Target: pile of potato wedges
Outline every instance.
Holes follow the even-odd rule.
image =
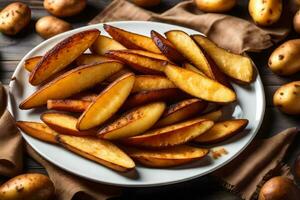
[[[222,119],[223,112],[221,107],[236,101],[237,96],[231,84],[232,81],[241,84],[250,84],[254,77],[252,62],[248,57],[231,53],[219,47],[202,35],[189,35],[183,31],[171,30],[165,33],[165,37],[154,30],[150,32],[150,37],[127,31],[105,24],[104,29],[111,37],[101,35],[99,30],[93,29],[77,33],[61,41],[52,48],[46,54],[30,58],[25,61],[24,68],[28,71],[30,84],[38,87],[35,92],[19,104],[20,109],[32,109],[40,107],[47,107],[47,111],[40,116],[42,122],[18,121],[17,125],[25,133],[40,140],[58,145],[86,158],[118,171],[127,171],[135,167],[135,161],[150,167],[168,167],[181,165],[203,158],[209,154],[209,147],[215,143],[222,142],[245,129],[248,123],[248,119]],[[86,53],[89,48],[91,53]]]

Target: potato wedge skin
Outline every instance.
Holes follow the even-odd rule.
[[[129,155],[131,157],[138,162],[146,166],[151,167],[155,167],[162,168],[171,167],[183,165],[197,160],[201,159],[207,155],[209,151],[208,149],[199,148],[186,145],[180,145],[178,146],[170,147],[166,149],[152,150],[146,149],[142,149],[130,148],[125,150]]]
[[[198,117],[199,118],[211,120],[215,122],[220,121],[218,120],[222,117],[223,113],[222,110],[218,110],[210,112]]]
[[[140,55],[152,58],[163,60],[171,62],[167,57],[160,53],[160,54],[147,51],[143,50],[127,49],[129,50],[124,50],[124,52],[127,52]]]
[[[132,110],[122,116],[118,119],[113,122],[100,130],[97,135],[100,138],[112,140],[121,139],[141,134],[153,126],[157,121],[163,113],[166,106],[164,102],[155,102],[157,103],[152,103]]]
[[[159,49],[156,46],[151,39],[151,38],[141,35],[123,30],[113,26],[106,24],[103,25],[103,26],[106,32],[108,32],[110,36],[114,39],[119,42],[127,48],[130,49],[137,49],[149,51],[155,53],[161,53]]]
[[[147,75],[140,75],[136,76],[135,82],[131,92],[132,93],[140,92],[144,91],[148,91],[164,89],[172,88],[176,88],[176,87],[171,81],[166,78],[161,76]]]
[[[19,121],[17,121],[16,124],[22,131],[29,135],[42,141],[43,141],[56,144],[57,142],[55,138],[56,137],[58,133],[48,127],[46,124],[37,122]]]
[[[78,112],[80,113],[85,111],[92,102],[90,101],[81,100],[69,99],[65,99],[61,100],[48,100],[47,103],[47,109],[50,110],[66,111],[73,112]]]
[[[244,119],[234,119],[232,120],[228,120],[216,123],[215,124],[212,128],[205,133],[197,137],[194,141],[199,143],[206,144],[213,144],[219,142],[221,142],[225,140],[242,131],[247,126],[248,122],[248,120]]]
[[[146,132],[144,134],[124,139],[123,141],[125,144],[144,147],[151,148],[159,148],[178,145],[185,143],[191,140],[204,133],[211,128],[214,124],[214,122],[209,120],[203,119],[198,119],[194,120],[191,120],[168,126]]]
[[[198,73],[203,76],[206,76],[204,73],[194,66],[191,64],[189,63],[185,63],[181,66],[184,68],[192,71]]]
[[[100,62],[112,61],[113,59],[103,56],[101,56],[93,54],[82,54],[77,58],[76,58],[75,62],[77,66],[86,65],[94,64]]]
[[[47,99],[63,99],[80,92],[81,91],[89,88],[102,81],[114,73],[120,70],[123,66],[122,64],[116,61],[107,61],[109,62],[98,63],[96,64],[79,67],[65,73],[47,84],[43,86],[20,104],[20,109],[28,109],[41,106],[47,103]],[[64,93],[60,92],[61,88],[65,88]]]
[[[29,72],[31,72],[36,66],[40,61],[42,58],[42,56],[34,56],[36,57],[32,57],[25,60],[24,64],[24,68]]]
[[[134,168],[135,164],[130,157],[115,145],[108,141],[100,139],[89,137],[80,137],[64,135],[58,135],[57,138],[58,142],[62,145],[67,149],[81,156],[101,164],[107,167],[117,171],[124,172],[128,171]]]
[[[179,88],[191,95],[199,98],[205,100],[213,102],[222,103],[227,103],[232,102],[236,100],[236,95],[234,91],[223,85],[213,80],[196,73],[173,65],[168,64],[165,69],[165,73],[170,80]]]
[[[97,29],[90,29],[92,30],[83,31],[75,34],[63,40],[57,44],[49,51],[44,55],[42,59],[37,65],[31,73],[29,78],[29,82],[33,85],[39,85],[45,81],[54,74],[60,71],[66,67],[72,62],[91,45],[96,39],[101,32]]]
[[[30,200],[35,200],[42,199],[49,200],[53,198],[54,198],[55,189],[53,184],[51,180],[46,176],[42,174],[34,173],[26,173],[28,174],[23,174],[15,177],[9,180],[2,185],[0,187],[0,199],[3,200],[19,200],[23,199]]]
[[[106,121],[114,115],[119,109],[125,101],[129,95],[134,84],[135,80],[135,76],[133,73],[129,73],[122,76],[114,82],[108,86],[105,90],[100,93],[95,101],[90,104],[86,110],[82,114],[78,120],[76,127],[80,130],[85,130],[96,127],[96,126],[100,125]]]
[[[128,49],[121,44],[115,40],[106,36],[102,35],[99,35],[98,37],[91,46],[90,49],[94,54],[103,55],[101,56],[105,55],[105,53],[111,50],[121,50]]]

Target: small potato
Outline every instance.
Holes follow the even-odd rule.
[[[17,3],[12,3],[5,7],[0,13],[0,32],[1,32],[8,35],[14,35],[21,31],[22,29],[30,23],[31,17],[31,11],[29,7],[25,4],[24,3],[16,2]]]
[[[269,59],[268,64],[271,70],[275,73],[279,75],[291,75],[299,71],[300,71],[300,56],[299,58],[300,50],[300,39],[293,39],[295,40],[290,40],[284,43],[274,50]]]
[[[300,113],[300,81],[295,81],[290,83],[289,83],[280,87],[275,93],[273,97],[273,101],[274,105],[278,107],[281,111],[288,114],[299,115]]]
[[[45,38],[49,38],[60,33],[70,30],[72,28],[71,24],[53,16],[47,16],[40,18],[35,25],[36,31],[41,37]]]
[[[153,7],[159,5],[161,1],[162,0],[131,0],[131,2],[139,6],[147,8],[149,7]]]
[[[281,15],[282,11],[282,0],[250,0],[249,3],[248,9],[251,16],[255,23],[262,26],[268,26],[273,24],[278,21]]]
[[[38,200],[47,200],[52,198],[55,190],[53,184],[50,179],[46,176],[42,174],[32,173],[27,173],[29,174],[25,174],[17,176],[9,180],[2,185],[1,184],[0,191],[0,199],[3,200]]]
[[[298,10],[295,15],[293,21],[293,26],[295,31],[300,34],[300,10]]]
[[[293,182],[293,181],[286,177],[280,176],[269,179],[265,184],[264,184],[260,191],[258,200],[298,200],[300,195],[300,192],[296,185]]]
[[[300,154],[299,154],[296,159],[294,163],[294,173],[296,177],[300,180]]]
[[[235,6],[237,1],[235,0],[195,0],[195,3],[198,8],[199,9],[205,12],[219,12],[217,13],[225,12],[230,10]]]
[[[66,17],[73,16],[81,12],[86,6],[86,0],[44,0],[44,8],[50,13],[58,17]]]

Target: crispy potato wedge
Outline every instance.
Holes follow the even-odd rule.
[[[231,119],[233,120],[229,120],[216,123],[212,128],[205,133],[197,137],[194,141],[198,142],[199,143],[212,144],[214,143],[223,141],[239,132],[240,132],[247,126],[248,122],[248,120],[244,119]]]
[[[16,124],[23,132],[29,135],[42,141],[48,142],[51,143],[57,143],[56,138],[56,137],[58,134],[58,133],[47,126],[46,124],[37,122],[21,121],[17,121]]]
[[[206,76],[204,73],[194,66],[192,64],[188,63],[185,63],[181,66],[184,67],[186,69],[190,70],[194,72],[198,73],[203,76]]]
[[[250,83],[253,79],[253,66],[251,61],[248,57],[232,53],[226,50],[219,47],[211,41],[205,37],[200,35],[195,35],[191,37],[195,40],[195,42],[198,44],[208,53],[215,62],[222,72],[226,74],[228,76],[240,82],[246,83]]]
[[[95,101],[89,105],[89,106],[79,118],[77,124],[77,128],[80,130],[86,130],[100,125],[106,121],[110,118],[118,111],[121,106],[125,101],[129,95],[134,84],[135,80],[135,76],[132,72],[124,75],[111,84],[103,91],[99,95]]]
[[[169,102],[173,102],[188,98],[188,95],[184,93],[180,90],[176,88],[169,88],[167,89],[151,90],[147,91],[143,91],[130,95],[123,105],[122,109],[126,110],[139,106],[144,105],[148,103],[160,101]]]
[[[209,120],[203,119],[195,119],[191,120],[172,125],[153,130],[144,133],[144,134],[124,139],[123,141],[125,144],[145,147],[154,148],[160,148],[164,147],[173,146],[185,143],[192,140],[202,134],[209,130],[214,124],[214,122]]]
[[[209,150],[207,149],[189,146],[187,145],[178,145],[180,146],[175,146],[164,149],[153,150],[145,149],[130,148],[125,150],[129,155],[132,158],[136,161],[146,166],[151,167],[170,167],[182,165],[198,160],[202,159],[203,158],[208,154]]]
[[[158,59],[152,58],[145,56],[129,52],[121,51],[110,51],[106,53],[107,56],[117,60],[119,60],[123,62],[131,67],[135,70],[137,71],[145,74],[162,75],[165,68],[165,61]]]
[[[215,122],[219,121],[222,116],[222,114],[223,114],[221,109],[219,110],[213,111],[200,116],[200,117],[197,118],[202,119],[206,119],[211,120]]]
[[[84,112],[92,102],[90,101],[83,100],[69,99],[60,99],[56,100],[48,100],[47,103],[47,109],[52,110],[64,111],[75,112]]]
[[[166,67],[165,72],[168,78],[179,88],[191,95],[208,101],[222,103],[227,103],[232,102],[236,100],[236,95],[234,91],[218,82],[191,71],[172,65],[168,64]]]
[[[172,88],[176,88],[176,87],[170,80],[165,77],[152,75],[139,75],[137,76],[136,77],[135,82],[133,87],[131,93],[141,92],[144,91],[148,91],[164,89]]]
[[[40,61],[42,58],[42,56],[34,56],[36,57],[32,57],[25,60],[24,64],[24,68],[29,72],[31,72],[36,66]]]
[[[114,60],[108,57],[102,56],[101,56],[93,54],[83,54],[81,55],[77,58],[76,58],[75,62],[77,66],[86,65],[94,64],[96,63],[109,61]]]
[[[47,100],[52,99],[63,99],[89,88],[102,81],[114,73],[120,70],[123,66],[122,64],[116,61],[109,61],[101,63],[79,67],[65,73],[42,87],[26,99],[19,105],[20,109],[28,109],[41,106],[47,103]],[[61,90],[65,90],[62,92]]]
[[[97,39],[95,41],[91,46],[90,48],[91,52],[99,55],[103,55],[107,52],[111,50],[121,50],[128,49],[125,47],[117,41],[113,39],[103,35],[99,35]]]
[[[78,93],[72,96],[71,95],[71,99],[79,100],[88,101],[92,101],[96,100],[96,99],[98,95],[98,93],[96,93],[89,91],[83,91],[85,92]]]
[[[78,130],[76,127],[77,122],[77,118],[67,114],[56,112],[46,112],[48,113],[43,113],[41,116],[41,120],[46,124],[52,129],[56,131],[61,134],[64,134],[78,136],[89,136],[96,135],[97,132],[96,129],[92,129],[83,131]]]
[[[171,62],[167,57],[160,53],[158,54],[159,53],[155,53],[147,51],[142,50],[128,49],[129,50],[124,50],[122,51],[127,52],[140,55],[152,58],[163,60]]]
[[[134,168],[135,164],[131,158],[119,148],[111,142],[105,140],[89,137],[82,137],[66,135],[58,135],[57,138],[58,142],[67,149],[77,154],[90,160],[94,161],[114,170],[122,172],[128,171]]]
[[[185,61],[185,59],[176,49],[171,42],[167,40],[167,39],[157,32],[153,30],[151,32],[151,37],[153,41],[160,50],[167,58],[173,62],[177,63],[181,63]]]
[[[108,32],[111,37],[129,49],[136,49],[149,51],[155,53],[161,53],[160,51],[153,42],[152,39],[146,36],[141,35],[123,30],[116,27],[114,27],[110,25],[104,24],[104,29]]]
[[[198,114],[202,114],[201,113],[207,106],[207,102],[204,101],[199,99],[193,98],[194,99],[189,99],[170,105],[166,110],[159,121],[156,123],[155,127],[161,127],[177,123],[188,119],[193,117]]]
[[[90,29],[92,30],[83,31],[75,34],[63,40],[57,44],[49,51],[45,54],[40,62],[36,66],[31,73],[29,78],[29,82],[33,85],[38,85],[42,83],[54,74],[60,71],[66,67],[71,63],[81,54],[92,45],[92,44],[97,38],[100,33],[99,29]]]
[[[98,137],[111,140],[121,139],[137,135],[143,133],[154,125],[163,113],[166,106],[164,102],[155,102],[157,103],[152,103],[135,109],[125,114],[116,120],[99,131]]]

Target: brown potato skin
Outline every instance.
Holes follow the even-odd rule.
[[[258,200],[295,200],[299,199],[300,193],[299,189],[297,187],[293,182],[292,180],[286,177],[280,176],[269,179],[265,184],[264,184],[260,191]]]
[[[160,4],[161,0],[131,0],[131,2],[139,6],[147,8],[156,6]]]
[[[194,0],[195,3],[198,8],[199,9],[205,12],[216,12],[220,13],[222,12],[226,12],[230,10],[236,5],[237,1],[235,0]]]
[[[30,72],[35,68],[38,63],[42,58],[42,56],[34,56],[36,57],[32,57],[25,60],[24,64],[24,68],[29,72]]]
[[[42,38],[46,39],[58,34],[61,33],[65,32],[72,29],[72,28],[71,24],[56,17],[52,16],[44,16],[38,20],[35,26],[36,31]]]
[[[16,2],[10,4],[3,9],[0,13],[0,32],[1,32],[7,35],[15,35],[18,33],[25,27],[30,23],[31,17],[31,11],[29,7],[25,4],[20,2]]]
[[[73,16],[80,13],[86,6],[86,0],[44,0],[44,2],[43,4],[45,9],[50,13],[55,16],[60,17],[66,17]]]
[[[300,10],[298,10],[294,16],[293,21],[293,26],[295,31],[300,34]]]
[[[71,112],[78,112],[80,113],[85,111],[92,102],[92,101],[81,100],[71,99],[65,99],[51,100],[51,99],[47,101],[47,109],[50,110],[68,111]]]
[[[33,200],[49,200],[53,198],[54,196],[55,189],[53,184],[50,179],[46,176],[42,174],[34,173],[30,173],[26,174],[23,174],[15,177],[6,182],[2,185],[0,187],[0,199],[3,200],[16,200],[20,199]]]

